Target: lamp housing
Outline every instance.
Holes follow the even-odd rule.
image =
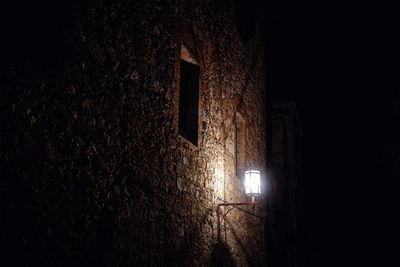
[[[260,195],[261,191],[261,175],[260,171],[256,170],[248,170],[246,171],[245,172],[245,179],[244,183],[245,187],[245,192],[246,196],[256,196]]]

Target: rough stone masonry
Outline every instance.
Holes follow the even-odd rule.
[[[239,11],[235,1],[154,0],[150,1],[106,0],[72,1],[59,10],[60,17],[50,15],[36,6],[21,27],[22,32],[6,40],[19,56],[7,55],[1,60],[0,189],[2,251],[6,259],[26,265],[39,266],[198,266],[262,266],[266,263],[264,226],[265,208],[264,195],[259,199],[261,205],[232,210],[222,219],[221,243],[218,243],[216,207],[218,201],[236,202],[245,201],[242,176],[237,167],[256,168],[265,173],[264,73],[262,41],[258,32],[244,41],[234,21]],[[179,104],[180,58],[183,42],[187,45],[199,62],[198,145],[193,145],[178,133]],[[238,113],[245,131],[237,134]],[[237,154],[245,162],[237,163]],[[238,141],[243,150],[238,152]]]

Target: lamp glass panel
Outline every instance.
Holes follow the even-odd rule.
[[[249,170],[245,172],[245,191],[246,195],[256,195],[260,194],[260,180],[261,182],[260,175],[260,171],[256,170]]]

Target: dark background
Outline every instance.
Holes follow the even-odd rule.
[[[388,162],[395,160],[392,149],[399,141],[399,118],[393,115],[395,105],[399,103],[399,86],[396,78],[398,57],[395,29],[398,22],[393,6],[383,3],[361,3],[314,1],[274,1],[265,4],[268,17],[265,21],[266,39],[267,89],[272,100],[291,99],[297,102],[304,131],[305,181],[306,259],[305,266],[394,266],[399,261],[397,257],[399,234],[398,206],[399,200],[398,178],[391,173]]]
[[[263,4],[266,59],[267,92],[270,99],[292,99],[297,102],[304,131],[306,227],[306,261],[304,266],[395,266],[397,260],[400,221],[397,217],[400,191],[398,177],[391,175],[387,162],[393,159],[391,147],[398,143],[399,121],[392,111],[399,101],[398,67],[398,18],[395,7],[382,2],[370,3],[361,3],[314,1],[275,1],[259,2]],[[67,20],[68,6],[56,5],[51,1],[32,2],[26,1],[14,1],[12,5],[1,9],[1,64],[22,64],[34,62],[60,69],[67,61],[68,55],[60,54],[63,36],[69,34],[59,30]],[[255,3],[250,1],[247,5],[251,6]],[[28,5],[23,10],[20,5]]]

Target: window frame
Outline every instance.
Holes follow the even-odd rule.
[[[178,126],[178,134],[194,145],[198,147],[199,124],[196,125],[196,121],[199,117],[199,91],[200,73],[200,69],[199,65],[188,61],[181,57],[180,62],[180,72],[179,95],[179,103]],[[186,97],[182,98],[181,94],[185,94]],[[181,69],[185,66],[184,70]],[[186,73],[185,77],[182,76]]]
[[[247,168],[247,160],[248,156],[247,151],[247,144],[248,128],[248,124],[245,116],[241,111],[237,110],[236,109],[235,116],[235,173],[237,177],[242,177]],[[242,131],[243,136],[237,136],[239,135],[238,128],[239,124],[240,124]],[[239,143],[242,143],[242,147],[239,148]],[[238,155],[242,155],[243,158],[239,158],[240,156]],[[243,139],[244,140],[239,140],[239,139]]]
[[[175,132],[180,142],[188,144],[192,149],[196,150],[202,146],[202,135],[203,131],[202,126],[202,120],[204,108],[204,100],[203,91],[204,83],[202,78],[204,74],[204,62],[201,51],[199,47],[198,42],[194,37],[193,33],[192,33],[185,28],[182,29],[183,34],[177,42],[175,66],[176,71],[175,74],[175,78],[174,82],[175,86],[174,90],[175,92],[173,99],[174,107],[174,126]],[[181,58],[181,53],[182,45],[185,45],[188,50],[190,51],[198,63],[199,68],[198,97],[198,112],[197,125],[198,123],[197,132],[197,146],[179,134],[179,112],[180,94],[180,90]]]

